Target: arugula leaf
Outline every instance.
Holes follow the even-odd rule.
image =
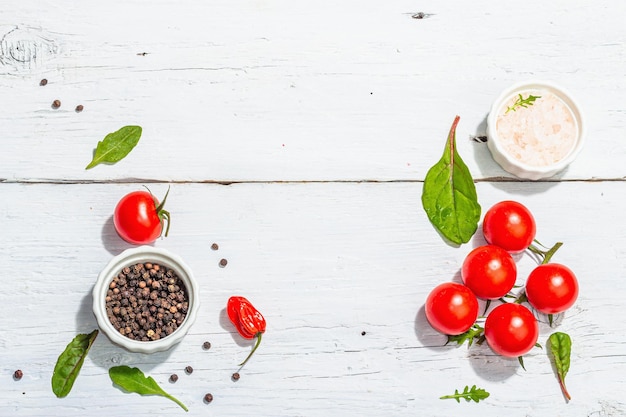
[[[572,399],[565,385],[565,379],[570,367],[571,343],[571,339],[568,334],[560,332],[554,332],[549,338],[548,343],[549,349],[553,355],[560,385],[563,393],[568,401]]]
[[[468,402],[473,401],[477,403],[481,400],[488,398],[490,394],[485,390],[481,388],[477,388],[474,384],[470,389],[469,386],[465,386],[463,392],[459,392],[459,391],[455,389],[455,393],[451,395],[446,395],[439,398],[442,399],[455,399],[460,404],[460,399],[464,399]]]
[[[456,116],[449,133],[442,158],[429,170],[424,181],[422,197],[422,204],[430,221],[444,237],[456,244],[467,243],[476,231],[481,212],[481,208],[478,202],[475,186],[470,172],[458,153],[456,149],[455,131],[460,118]]]
[[[506,114],[511,111],[515,111],[519,108],[521,107],[526,108],[531,105],[533,105],[536,99],[541,98],[541,96],[537,96],[529,95],[525,100],[523,97],[521,93],[520,92],[516,101],[512,106],[508,106],[506,112],[505,110],[505,114]]]
[[[79,334],[68,344],[63,352],[59,356],[55,366],[51,380],[52,389],[54,394],[59,398],[65,397],[69,394],[78,375],[82,367],[84,360],[97,336],[99,332],[97,329],[89,334]]]
[[[124,158],[137,144],[142,134],[142,128],[139,126],[125,126],[115,132],[110,133],[101,141],[98,142],[92,161],[87,165],[85,169],[90,169],[101,163],[114,163]]]
[[[141,370],[135,367],[131,368],[124,365],[109,368],[109,375],[112,381],[117,385],[127,391],[136,393],[142,395],[156,395],[165,397],[173,401],[186,411],[189,409],[180,401],[163,390],[151,376],[146,377]]]

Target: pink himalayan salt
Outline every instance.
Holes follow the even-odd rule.
[[[546,90],[527,90],[518,92],[505,102],[498,114],[496,125],[497,135],[502,146],[507,154],[523,163],[533,166],[546,166],[554,164],[566,157],[575,146],[578,130],[577,122],[570,108],[556,95]],[[540,96],[529,107],[519,107],[506,113],[508,107],[512,106],[518,100],[520,92],[525,100],[529,95]]]

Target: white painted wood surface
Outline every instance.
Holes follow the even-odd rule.
[[[189,407],[189,415],[242,416],[447,416],[459,414],[489,416],[626,416],[622,391],[626,381],[626,321],[622,320],[626,291],[626,232],[624,228],[626,135],[626,35],[624,2],[489,2],[329,1],[303,2],[248,0],[222,1],[126,1],[92,2],[6,0],[0,12],[0,222],[0,262],[5,290],[0,295],[5,317],[0,322],[0,416],[168,416],[186,413],[167,399],[126,394],[112,386],[106,371],[115,364],[138,366]],[[422,181],[428,168],[440,157],[450,124],[460,114],[458,149],[475,177],[483,209],[502,199],[515,199],[532,208],[538,223],[538,238],[545,243],[565,242],[554,260],[570,265],[580,278],[581,297],[556,328],[573,336],[572,366],[566,380],[574,400],[565,403],[545,350],[534,349],[525,359],[526,369],[493,354],[487,346],[451,347],[426,324],[422,306],[429,291],[440,282],[456,279],[464,255],[483,242],[480,234],[461,248],[446,245],[428,222],[420,203]],[[154,243],[184,257],[200,280],[202,308],[191,333],[171,351],[150,355],[133,354],[111,344],[103,334],[98,337],[68,398],[56,399],[49,382],[57,356],[76,333],[95,329],[90,292],[96,276],[111,257],[129,247],[113,231],[111,216],[119,197],[146,184],[159,196],[171,185],[168,205],[174,219],[170,236]],[[579,98],[588,120],[588,142],[573,166],[546,182],[519,181],[500,170],[484,145],[469,138],[484,134],[484,120],[496,95],[511,83],[533,78],[557,81]],[[232,294],[247,295],[269,320],[263,343],[236,383],[229,378],[251,347],[239,339],[223,314],[226,300]],[[84,171],[97,141],[125,124],[139,124],[145,129],[138,147],[120,163]],[[480,404],[443,401],[438,398],[468,384],[486,388],[492,395]],[[521,283],[533,264],[527,255],[519,260]],[[542,323],[540,343],[554,330]],[[210,405],[201,400],[208,391],[216,398]],[[17,382],[11,376],[18,367],[25,375]],[[181,377],[174,385],[166,381],[172,372]],[[61,109],[50,108],[54,99],[62,100]],[[189,364],[196,370],[189,376],[182,370]],[[213,344],[208,352],[200,346],[207,340]]]

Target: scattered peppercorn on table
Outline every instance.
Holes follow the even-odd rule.
[[[279,1],[113,1],[90,4],[66,1],[6,0],[0,26],[0,138],[0,207],[4,319],[0,321],[0,416],[20,416],[320,416],[609,416],[626,415],[621,387],[626,385],[626,320],[622,319],[626,294],[626,164],[626,63],[624,3],[616,1],[572,6],[571,2],[386,2],[363,0],[301,2]],[[432,289],[445,282],[463,283],[461,265],[472,249],[486,244],[481,223],[486,209],[505,199],[526,205],[536,219],[536,240],[547,247],[563,242],[550,261],[567,265],[577,275],[580,292],[573,306],[552,317],[536,312],[539,345],[519,358],[497,355],[485,340],[471,338],[460,347],[430,325],[423,307]],[[117,234],[113,213],[122,196],[147,189],[160,200],[168,192],[169,233],[150,245],[177,255],[193,273],[198,314],[183,339],[167,349],[144,354],[115,345],[97,324],[92,293],[99,274],[114,257],[135,246]],[[500,167],[489,150],[487,118],[494,100],[513,84],[538,80],[556,83],[574,96],[581,112],[578,129],[586,132],[584,145],[573,162],[553,176],[536,180],[519,178]],[[467,243],[451,244],[428,218],[421,198],[427,171],[446,154],[466,164],[482,212]],[[143,272],[122,277],[121,292],[143,291],[143,296],[119,302],[125,316],[138,315],[137,325],[117,325],[138,339],[163,337],[143,325],[184,316],[186,294],[166,283],[153,286]],[[141,126],[139,142],[114,162],[89,165],[100,140],[126,126]],[[555,331],[571,336],[570,365],[565,378],[570,401],[561,389],[549,338]],[[528,250],[515,254],[517,295],[539,261]],[[58,391],[51,384],[57,361],[70,343],[78,349],[63,357],[75,378],[57,374]],[[478,323],[483,326],[487,313],[505,300],[478,300]],[[506,103],[519,115],[535,100],[524,95]],[[455,147],[445,147],[451,125],[458,114]],[[226,309],[230,297],[245,297],[247,308]],[[236,321],[255,318],[247,327]]]

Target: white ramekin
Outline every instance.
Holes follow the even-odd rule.
[[[141,246],[126,250],[113,258],[100,273],[93,289],[93,310],[99,326],[112,342],[133,352],[150,353],[167,350],[182,340],[194,322],[199,308],[198,287],[191,270],[180,257],[166,250],[149,246]],[[155,263],[171,269],[175,272],[185,285],[189,304],[187,313],[183,322],[173,333],[161,339],[153,341],[141,341],[130,339],[118,332],[108,318],[105,298],[111,282],[114,277],[121,272],[123,268],[146,262]]]
[[[576,158],[583,146],[586,135],[586,127],[580,107],[567,91],[551,82],[545,81],[530,81],[516,84],[503,91],[493,103],[487,119],[487,141],[488,147],[494,159],[503,169],[520,178],[535,180],[551,177],[564,169]],[[505,103],[513,97],[527,90],[541,90],[548,91],[559,97],[571,110],[577,125],[578,134],[573,147],[565,157],[554,164],[543,166],[537,166],[526,163],[515,158],[506,151],[499,138],[496,129],[497,118]]]

